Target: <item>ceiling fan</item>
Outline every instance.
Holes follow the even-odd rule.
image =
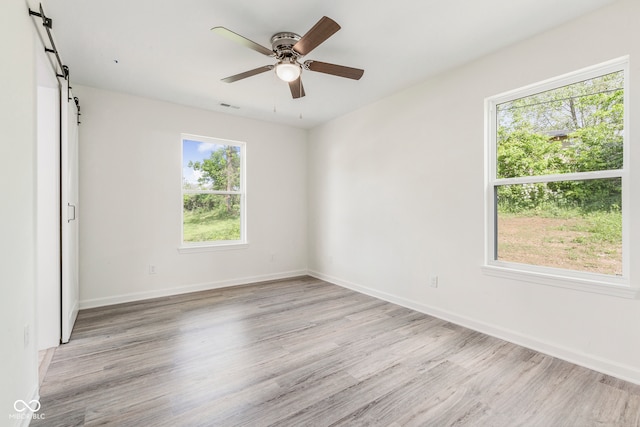
[[[222,81],[230,83],[274,69],[278,77],[289,84],[291,94],[294,99],[303,97],[305,94],[301,79],[302,69],[358,80],[362,77],[365,70],[312,60],[301,62],[301,58],[309,53],[341,28],[337,23],[330,18],[324,16],[302,37],[295,33],[289,32],[281,32],[274,34],[271,38],[271,50],[224,27],[218,26],[210,30],[230,40],[270,57],[274,57],[277,61],[275,65],[267,65],[222,79]]]

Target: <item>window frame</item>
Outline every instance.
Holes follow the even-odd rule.
[[[629,119],[629,56],[619,58],[486,98],[485,105],[485,250],[483,272],[488,275],[559,287],[629,298],[635,298],[640,290],[630,286],[630,252],[629,223],[631,216],[630,210],[629,137],[631,123]],[[623,155],[623,165],[621,169],[612,170],[511,178],[497,178],[497,105],[514,100],[619,71],[623,73],[624,104]],[[622,185],[622,275],[618,276],[497,260],[497,210],[496,189],[503,185],[575,180],[603,179],[604,178],[621,178]]]
[[[182,133],[180,139],[180,190],[180,244],[177,250],[181,253],[188,253],[214,251],[222,250],[243,249],[248,247],[246,220],[246,142],[213,137]],[[185,140],[229,146],[239,147],[240,151],[240,187],[238,191],[209,190],[185,190],[183,185],[184,179],[184,144]],[[231,194],[240,196],[240,239],[236,240],[226,240],[191,242],[184,242],[184,194],[217,194],[222,195]]]

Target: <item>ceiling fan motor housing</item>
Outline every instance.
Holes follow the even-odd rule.
[[[300,55],[292,49],[295,44],[299,41],[301,37],[298,34],[289,32],[282,32],[274,34],[271,38],[271,42],[272,48],[276,54],[277,59],[292,58],[297,59]]]

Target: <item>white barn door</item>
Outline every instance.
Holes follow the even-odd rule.
[[[61,318],[62,334],[61,339],[62,343],[68,343],[79,309],[78,231],[78,218],[79,212],[78,197],[78,117],[75,103],[72,99],[67,102],[67,92],[70,98],[74,98],[63,82],[62,94],[61,123],[61,179],[62,265]]]

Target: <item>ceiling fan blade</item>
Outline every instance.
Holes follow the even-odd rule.
[[[304,62],[305,68],[317,72],[358,80],[363,76],[364,70],[345,66],[327,63],[318,61],[309,60]]]
[[[300,98],[305,96],[305,93],[300,76],[299,78],[291,82],[289,82],[289,86],[291,91],[292,97],[295,99]]]
[[[275,67],[272,65],[268,65],[251,70],[222,79],[221,80],[227,83],[231,83],[236,81],[250,77],[271,70]]]
[[[302,56],[306,55],[327,39],[341,28],[337,23],[330,18],[324,16],[293,46],[293,50]]]
[[[234,32],[224,27],[218,26],[210,30],[224,37],[241,45],[263,54],[267,56],[275,56],[275,54],[272,50],[261,45]]]

